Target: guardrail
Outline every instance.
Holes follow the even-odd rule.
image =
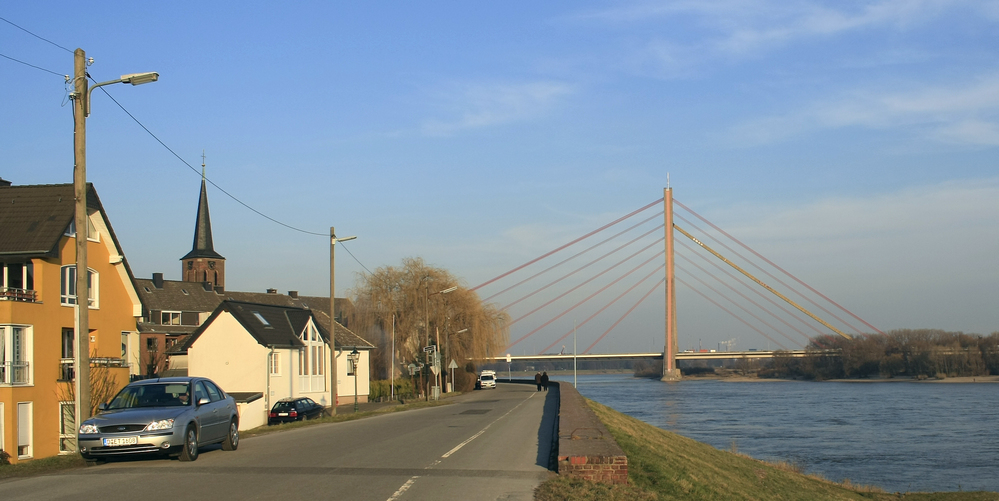
[[[37,302],[37,294],[36,290],[6,287],[0,287],[0,300],[6,300],[28,302]]]

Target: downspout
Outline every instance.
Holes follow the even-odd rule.
[[[270,376],[271,366],[274,354],[274,349],[275,348],[271,347],[267,359],[267,364],[266,375],[267,373],[265,398],[266,404],[265,413],[269,413],[270,409],[272,408],[272,404],[270,398],[270,384],[271,380]]]

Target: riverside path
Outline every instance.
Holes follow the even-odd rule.
[[[386,414],[355,421],[319,425],[243,439],[235,452],[224,452],[217,445],[204,449],[196,462],[186,463],[171,459],[127,460],[50,475],[0,481],[2,499],[135,499],[152,500],[201,499],[276,499],[427,500],[470,499],[533,500],[533,489],[551,475],[547,468],[555,402],[546,402],[547,393],[535,391],[534,385],[500,384],[496,390],[483,390],[455,397],[451,405]]]

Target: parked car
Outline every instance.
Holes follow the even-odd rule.
[[[312,419],[321,417],[326,408],[307,397],[288,397],[280,400],[274,404],[268,416],[268,425]]]
[[[232,451],[237,449],[239,440],[237,407],[233,398],[222,390],[210,379],[197,377],[172,377],[136,381],[123,388],[110,403],[99,404],[99,414],[83,422],[78,431],[79,453],[89,464],[101,457],[143,454],[178,454],[181,461],[193,461],[197,459],[200,446],[221,442],[223,450]]]
[[[495,371],[485,370],[481,372],[477,382],[477,386],[481,389],[491,388],[496,389],[496,382]]]

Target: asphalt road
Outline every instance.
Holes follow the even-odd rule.
[[[554,412],[554,399],[536,391],[533,385],[501,384],[496,390],[483,390],[456,397],[452,405],[388,414],[350,422],[320,425],[243,439],[235,452],[224,452],[217,445],[204,449],[196,462],[186,463],[171,459],[116,461],[94,467],[52,475],[0,482],[0,498],[7,500],[34,499],[54,500],[59,499],[329,499],[393,501],[466,499],[532,500],[534,488],[551,475],[547,469]]]

